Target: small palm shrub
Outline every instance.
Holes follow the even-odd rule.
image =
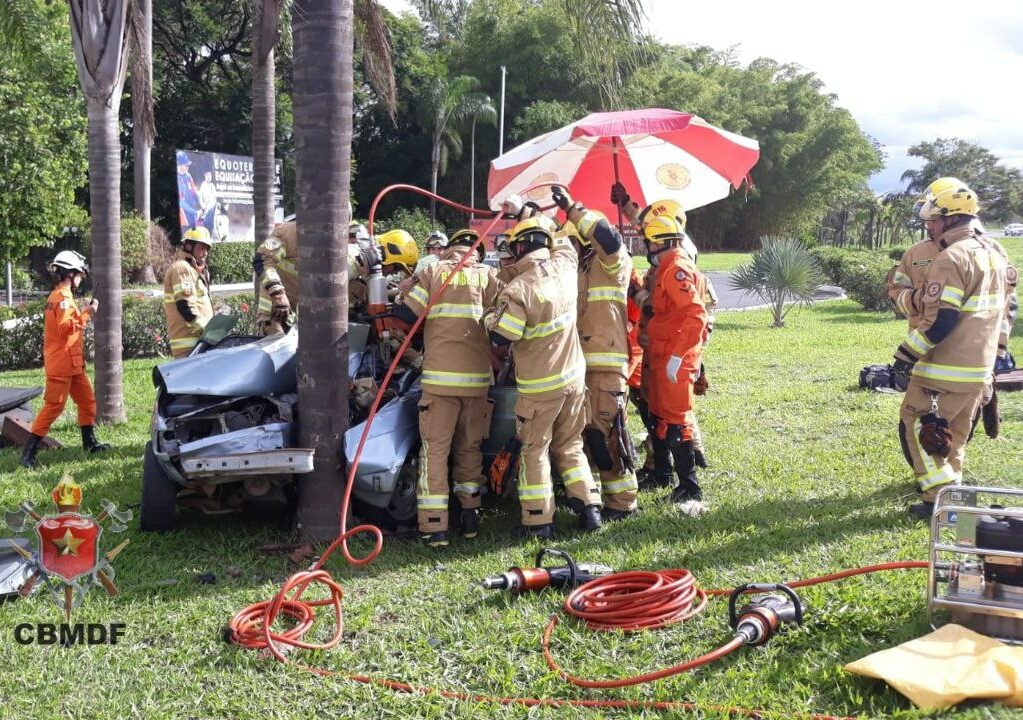
[[[784,327],[785,316],[794,304],[808,304],[817,290],[826,280],[816,259],[803,243],[793,238],[766,237],[762,239],[762,249],[755,253],[751,263],[739,267],[730,274],[730,285],[735,289],[755,294],[771,307],[775,327]]]

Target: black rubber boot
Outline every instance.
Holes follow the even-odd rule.
[[[83,448],[90,453],[102,452],[110,449],[111,445],[104,443],[100,443],[96,437],[94,426],[80,426]]]
[[[579,513],[580,525],[581,529],[585,532],[592,532],[597,530],[602,526],[601,507],[598,505],[588,505]]]
[[[628,510],[624,510],[605,508],[601,513],[604,521],[613,522],[623,520],[636,514],[637,510],[636,509]]]
[[[658,488],[671,486],[672,480],[672,456],[667,445],[666,441],[651,435],[654,461],[654,469],[648,474],[644,473],[641,479],[638,472],[639,486],[645,488]]]
[[[921,501],[913,504],[908,507],[908,512],[918,519],[930,522],[934,509],[934,502]]]
[[[554,539],[554,528],[553,524],[543,524],[539,525],[524,525],[513,528],[513,537],[517,539],[523,539],[536,538],[542,541],[548,541]]]
[[[438,549],[447,547],[449,543],[446,531],[438,531],[431,533],[421,533],[420,538],[425,545],[431,548]]]
[[[473,539],[477,537],[479,533],[480,517],[478,508],[472,508],[470,509],[462,509],[460,516],[460,530],[463,537],[467,539]]]
[[[698,467],[705,469],[708,467],[708,463],[704,454],[701,450],[697,449],[694,452],[695,462]]]
[[[673,502],[685,502],[691,500],[702,500],[702,492],[697,479],[695,452],[692,441],[686,441],[671,450],[679,483],[673,491],[671,498]]]
[[[28,442],[23,449],[20,458],[20,463],[23,467],[30,468],[34,468],[37,464],[36,456],[40,445],[44,438],[38,435],[32,434]]]

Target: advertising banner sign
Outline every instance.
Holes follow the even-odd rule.
[[[215,242],[254,242],[253,157],[177,149],[176,153],[179,219],[182,232],[193,226],[205,226]],[[274,181],[274,222],[283,221],[283,205],[281,189],[281,164],[277,162]]]

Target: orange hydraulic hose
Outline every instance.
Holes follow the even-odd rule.
[[[605,631],[616,630],[630,631],[662,627],[689,619],[703,610],[709,596],[730,595],[731,589],[702,590],[696,587],[694,576],[686,569],[655,571],[630,571],[611,574],[591,581],[572,591],[564,603],[564,610],[568,615],[581,619],[592,629]],[[692,670],[725,656],[744,644],[742,639],[733,637],[728,643],[700,657],[659,670],[627,677],[603,680],[594,680],[578,677],[565,670],[557,663],[550,648],[551,637],[559,621],[557,615],[552,615],[542,634],[541,644],[546,664],[568,682],[586,688],[615,688],[647,683]],[[867,566],[786,583],[791,588],[810,586],[858,575],[889,570],[928,568],[928,563],[921,561],[903,561]]]
[[[459,210],[495,218],[428,302],[406,335],[384,377],[371,406],[347,478],[347,483],[339,513],[341,532],[309,570],[293,574],[271,600],[253,604],[234,615],[227,629],[231,642],[248,648],[268,650],[278,661],[289,663],[282,647],[323,650],[336,646],[343,635],[342,588],[322,567],[339,547],[346,561],[355,567],[371,563],[383,548],[383,535],[378,527],[366,524],[347,529],[348,510],[358,464],[379,405],[401,357],[437,299],[501,218],[494,211],[469,208],[413,185],[397,184],[383,189],[374,200],[369,214],[369,230],[372,235],[375,212],[380,200],[392,190],[407,190],[431,197]],[[565,602],[565,611],[586,621],[593,628],[608,630],[619,628],[629,630],[660,627],[693,617],[706,606],[707,596],[728,594],[730,590],[700,590],[688,569],[619,573],[595,580],[575,590]],[[507,705],[559,707],[565,706],[604,709],[651,709],[685,711],[708,711],[753,718],[782,713],[725,706],[701,705],[680,701],[586,700],[555,698],[502,697],[450,691],[364,675],[332,671],[296,663],[299,668],[323,676],[340,676],[357,682],[385,687],[395,691],[438,696],[468,702]],[[549,644],[558,619],[553,615],[542,635],[543,654],[549,666],[568,682],[588,688],[612,688],[649,682],[700,667],[731,652],[743,643],[737,638],[706,655],[671,667],[630,678],[606,680],[588,680],[571,675],[556,664]],[[926,562],[903,562],[869,566],[790,583],[793,588],[884,570],[927,567]],[[332,606],[335,618],[335,633],[325,643],[308,643],[302,639],[314,623],[316,607]],[[347,546],[348,539],[364,532],[374,536],[374,548],[362,558],[353,557]],[[319,600],[302,600],[303,593],[314,583],[326,587],[330,596]],[[275,621],[281,614],[297,622],[285,631],[273,631]],[[814,720],[839,720],[836,716],[815,713],[803,715]],[[553,185],[557,183],[542,183],[523,192]]]

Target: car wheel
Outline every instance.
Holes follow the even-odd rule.
[[[412,525],[416,524],[417,508],[416,489],[419,471],[419,448],[418,443],[409,453],[396,479],[395,487],[388,505],[388,515],[399,525]]]
[[[164,471],[162,466],[156,457],[150,440],[146,445],[144,458],[142,484],[142,495],[140,513],[140,526],[143,531],[152,532],[168,532],[176,529],[178,525],[178,517],[176,501],[178,486]]]
[[[351,496],[352,509],[362,523],[368,523],[392,532],[402,527],[415,526],[417,521],[416,485],[418,477],[419,445],[417,444],[406,458],[397,476],[395,486],[387,507],[383,508],[367,503],[355,494]]]

